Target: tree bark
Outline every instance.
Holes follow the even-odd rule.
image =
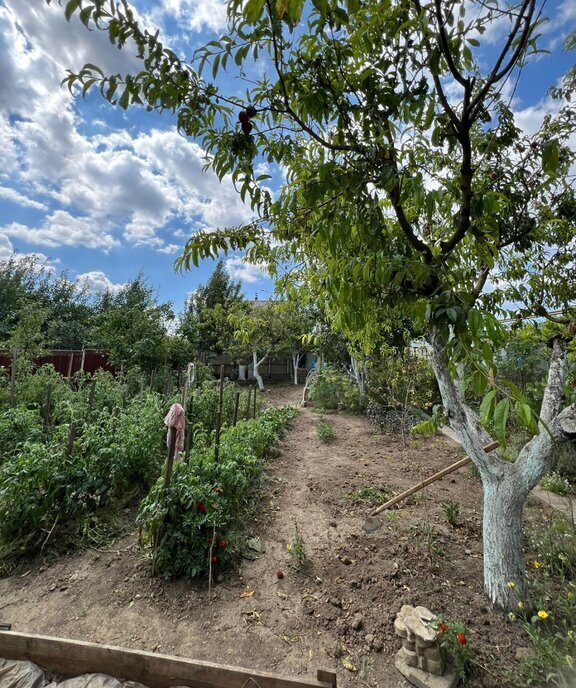
[[[513,464],[502,461],[495,453],[486,454],[481,446],[491,439],[481,426],[478,416],[466,403],[458,385],[451,377],[441,335],[433,329],[430,334],[432,349],[432,362],[447,416],[467,453],[478,469],[482,480],[484,505],[483,523],[484,584],[487,595],[493,603],[507,610],[516,610],[518,601],[528,604],[524,557],[522,546],[522,508],[531,491],[550,468],[554,442],[570,439],[562,427],[570,424],[569,418],[574,414],[574,405],[560,413],[564,380],[565,346],[561,341],[554,342],[547,384],[540,414],[540,432],[526,444]]]
[[[527,599],[528,595],[525,573],[524,553],[522,546],[522,520],[525,491],[519,492],[514,471],[505,472],[500,479],[490,476],[483,480],[483,563],[485,592],[494,604],[506,610],[516,610],[518,601],[522,601],[528,607]]]
[[[259,372],[259,366],[267,359],[267,354],[263,356],[259,361],[258,359],[257,352],[253,350],[253,375],[258,385],[259,391],[264,391],[264,386],[263,379]]]
[[[300,359],[300,355],[299,352],[293,352],[292,355],[293,375],[293,379],[294,385],[298,385],[298,364]]]

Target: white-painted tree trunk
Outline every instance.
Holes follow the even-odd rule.
[[[540,414],[540,432],[525,445],[514,464],[504,462],[494,453],[486,454],[482,448],[492,440],[481,426],[478,416],[466,403],[458,384],[451,378],[442,338],[438,332],[432,331],[429,338],[432,348],[432,362],[447,416],[468,455],[478,468],[482,480],[484,501],[483,522],[484,583],[486,592],[493,603],[507,610],[516,610],[518,601],[528,602],[522,539],[522,512],[526,498],[550,467],[554,442],[565,441],[570,437],[567,430],[576,412],[574,405],[559,414],[564,380],[565,346],[559,339],[554,342],[547,384]]]
[[[258,359],[258,355],[256,351],[253,351],[253,375],[258,385],[260,391],[264,391],[264,384],[263,379],[259,372],[259,368],[264,362],[269,354],[265,354],[259,361]]]
[[[353,356],[351,356],[351,360],[350,375],[355,382],[358,388],[360,397],[363,398],[366,393],[365,370],[364,363],[359,361]]]
[[[300,356],[299,352],[293,352],[292,355],[293,378],[294,385],[298,385],[298,366],[300,358]]]

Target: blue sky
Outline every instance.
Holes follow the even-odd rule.
[[[48,7],[44,0],[0,0],[0,143],[3,149],[0,170],[0,260],[13,252],[42,254],[58,270],[67,270],[71,279],[84,279],[91,289],[117,288],[143,270],[163,301],[170,300],[179,311],[186,296],[208,278],[215,265],[211,260],[185,276],[174,273],[173,264],[187,237],[200,229],[240,224],[251,216],[228,180],[221,185],[212,173],[204,174],[201,146],[176,134],[171,117],[132,109],[126,113],[105,103],[96,93],[84,101],[74,101],[60,84],[67,68],[78,69],[86,62],[94,62],[110,73],[135,71],[139,63],[126,51],[115,50],[102,32],[88,32],[77,20],[67,24],[58,3]],[[545,42],[552,52],[528,65],[512,101],[519,126],[532,133],[552,106],[546,95],[547,88],[572,64],[573,56],[561,53],[560,38],[576,26],[576,1],[556,0],[547,2],[545,12],[551,20],[545,28]],[[169,46],[189,57],[197,47],[225,31],[225,5],[217,0],[133,0],[132,4],[149,25],[160,26]],[[273,284],[256,267],[244,264],[240,255],[225,258],[230,275],[241,280],[246,297],[270,295]],[[491,39],[495,47],[500,36],[496,27],[482,56],[490,63]],[[232,82],[230,86],[244,93],[245,85]]]

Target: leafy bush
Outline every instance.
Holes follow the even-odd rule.
[[[447,622],[439,618],[437,628],[439,633],[441,646],[444,650],[454,670],[460,679],[464,680],[471,672],[475,658],[475,654],[470,644],[470,635],[465,625],[460,622]]]
[[[309,397],[320,409],[335,410],[346,410],[352,412],[359,412],[362,407],[362,402],[360,398],[358,387],[351,382],[349,376],[345,373],[323,365],[318,371],[310,388]]]
[[[336,439],[336,435],[333,428],[332,424],[327,421],[323,419],[320,419],[317,424],[317,433],[320,440],[324,443],[330,443]]]
[[[539,484],[542,489],[546,490],[559,495],[570,495],[573,491],[572,487],[567,479],[563,478],[558,472],[552,472],[542,478]]]
[[[383,347],[379,354],[370,361],[368,368],[368,396],[370,400],[370,417],[381,430],[390,431],[400,430],[405,444],[407,431],[421,420],[413,410],[429,411],[440,398],[431,364],[423,357],[415,354],[408,349],[402,351],[388,347]]]
[[[42,422],[40,414],[37,409],[28,409],[18,405],[17,407],[0,412],[0,465],[9,458],[17,454],[24,443],[28,441],[40,441],[42,437]]]
[[[558,445],[553,448],[553,452],[552,463],[554,472],[555,472],[569,483],[576,492],[576,443],[573,441]]]
[[[441,503],[441,507],[445,515],[447,521],[453,528],[457,528],[460,523],[460,504],[453,500],[446,500]]]
[[[115,503],[123,507],[129,498],[148,486],[161,469],[165,451],[164,442],[165,431],[159,398],[150,394],[143,402],[133,401],[126,410],[117,414],[104,410],[92,415],[89,423],[79,425],[71,454],[68,453],[69,428],[66,424],[55,427],[46,441],[28,440],[0,468],[0,558],[5,569],[9,569],[18,557],[34,554],[50,539],[61,548],[67,548],[76,540],[85,520],[101,509]],[[22,409],[15,409],[21,415],[25,414]]]
[[[517,613],[509,614],[510,621],[519,621],[530,639],[532,647],[531,655],[522,661],[510,679],[512,684],[519,687],[551,685],[564,687],[573,685],[576,678],[576,527],[566,518],[556,518],[547,526],[527,530],[528,542],[533,555],[527,568],[529,600],[517,599]]]
[[[240,530],[243,514],[253,498],[254,490],[264,469],[264,459],[269,449],[277,442],[286,426],[296,413],[293,408],[267,409],[258,419],[239,422],[236,426],[225,429],[221,437],[219,460],[215,463],[213,448],[194,447],[188,463],[180,462],[175,466],[169,490],[164,491],[161,477],[141,504],[137,523],[141,530],[141,542],[153,546],[156,539],[155,559],[157,570],[166,578],[183,576],[196,577],[224,564],[232,551],[236,531]]]

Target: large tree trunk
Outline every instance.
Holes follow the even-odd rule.
[[[298,385],[298,365],[300,360],[300,356],[299,352],[293,352],[292,355],[293,375],[293,379],[294,385]]]
[[[550,468],[554,442],[568,439],[571,420],[576,412],[572,406],[559,415],[564,378],[565,346],[560,340],[554,342],[547,384],[540,414],[540,432],[526,444],[513,464],[502,461],[495,453],[487,454],[482,449],[491,439],[481,426],[478,416],[465,402],[461,390],[450,374],[442,338],[438,332],[433,330],[430,339],[432,347],[432,362],[447,416],[468,455],[478,468],[482,481],[484,497],[483,527],[484,575],[485,591],[493,603],[507,610],[517,609],[518,600],[527,603],[527,593],[524,558],[522,546],[522,519],[523,505],[530,492]]]
[[[258,359],[257,352],[253,350],[253,375],[258,385],[260,391],[264,391],[264,386],[263,379],[259,372],[259,368],[266,359],[267,358],[267,354],[263,356],[259,361]]]
[[[365,372],[364,362],[360,362],[353,356],[351,356],[351,360],[350,375],[355,382],[358,388],[360,398],[363,399],[366,393]]]
[[[522,543],[522,521],[524,496],[518,494],[514,476],[508,472],[500,480],[489,477],[483,481],[483,530],[484,584],[486,592],[492,602],[503,609],[510,610],[517,609],[517,604],[521,599],[526,605],[527,599],[524,558]]]

